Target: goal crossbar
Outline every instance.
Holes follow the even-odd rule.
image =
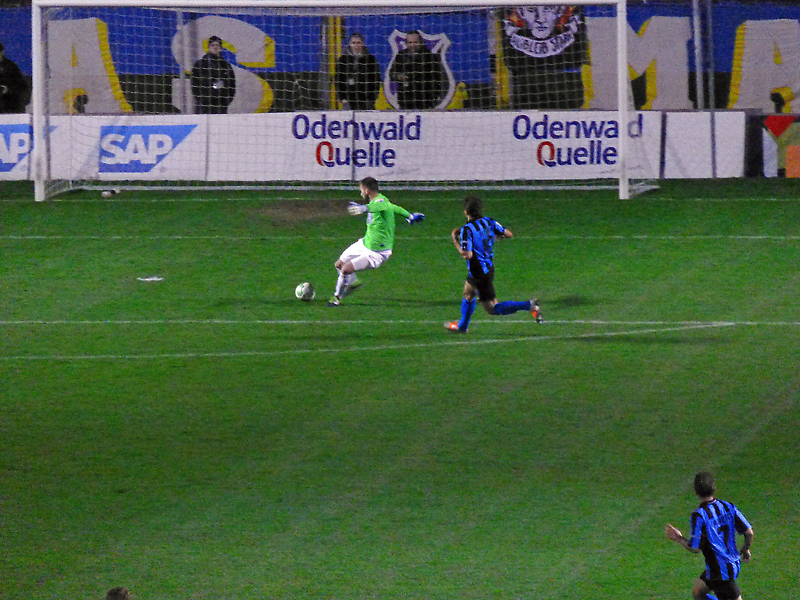
[[[371,14],[414,15],[418,13],[430,14],[476,10],[495,10],[502,7],[516,7],[520,3],[509,0],[457,0],[370,0],[366,2],[359,0],[295,0],[291,1],[271,0],[235,0],[222,3],[216,0],[32,0],[33,77],[32,116],[33,148],[31,154],[31,173],[36,185],[36,201],[44,200],[48,195],[46,184],[53,177],[51,161],[53,151],[50,136],[52,116],[49,111],[58,99],[48,97],[48,43],[52,43],[46,34],[48,11],[60,9],[126,8],[135,9],[156,9],[178,13],[187,12],[206,12],[220,15],[242,13],[258,13],[301,16],[315,15],[333,18]],[[616,25],[616,86],[617,102],[614,111],[620,131],[615,148],[617,169],[616,184],[621,199],[628,199],[632,192],[629,171],[630,141],[626,131],[631,120],[630,91],[627,56],[627,14],[625,0],[575,0],[569,4],[576,6],[607,6],[612,9]],[[342,51],[333,49],[331,39],[323,35],[326,51],[336,55]],[[353,146],[351,161],[358,167],[357,157],[367,150]],[[541,0],[536,5],[549,6],[561,6],[552,0]],[[589,187],[596,190],[601,186],[587,186],[575,180],[571,188]],[[331,151],[329,161],[338,161],[340,157]],[[423,180],[418,180],[416,185],[423,188],[428,184]],[[337,97],[331,91],[332,101],[336,110]],[[317,162],[326,163],[326,157],[319,158],[319,148]],[[510,181],[519,177],[508,177],[509,183],[499,187],[509,187]],[[188,84],[182,69],[180,79]],[[91,117],[80,115],[76,119],[87,119]],[[208,135],[212,136],[209,118]],[[98,178],[86,177],[90,183]],[[335,76],[331,65],[330,77]],[[461,181],[458,176],[451,181]],[[355,115],[350,118],[355,122]]]

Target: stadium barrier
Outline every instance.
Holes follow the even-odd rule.
[[[50,142],[53,148],[64,148],[65,152],[53,152],[52,178],[93,181],[279,181],[289,179],[317,182],[356,181],[369,175],[384,181],[425,180],[433,181],[511,181],[519,179],[589,179],[608,176],[615,168],[617,142],[623,131],[637,142],[630,166],[633,176],[647,178],[704,178],[713,176],[711,140],[716,139],[716,177],[743,177],[745,157],[745,113],[741,111],[710,112],[635,112],[626,127],[619,127],[613,111],[557,112],[493,112],[474,119],[471,112],[425,112],[421,113],[326,111],[246,115],[138,115],[50,117]],[[31,138],[30,115],[0,115],[0,179],[30,179]]]

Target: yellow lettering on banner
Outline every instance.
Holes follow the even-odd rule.
[[[657,64],[656,60],[653,60],[644,71],[643,74],[636,73],[636,70],[629,66],[629,76],[632,81],[643,75],[645,78],[645,87],[646,99],[644,103],[640,108],[642,110],[651,110],[653,105],[653,100],[656,98],[658,90],[657,85]]]
[[[106,24],[97,18],[53,21],[49,26],[47,51],[49,67],[48,94],[53,98],[64,99],[65,103],[55,103],[50,107],[54,114],[69,114],[76,110],[74,104],[75,90],[83,90],[82,96],[87,96],[83,109],[88,114],[102,114],[132,112],[132,108],[124,96],[114,65],[108,39],[108,30]]]
[[[643,109],[689,108],[688,89],[688,55],[686,44],[691,36],[688,20],[684,18],[664,17],[652,17],[645,22],[635,36],[630,36],[629,43],[632,47],[629,62],[637,76],[646,75],[646,101]]]
[[[581,66],[581,77],[584,89],[584,101],[581,107],[584,110],[588,110],[594,97],[594,90],[592,84],[591,64],[585,64]]]
[[[381,86],[378,98],[376,101],[376,110],[392,110],[394,109],[389,103],[384,92],[384,88],[382,84]]]
[[[247,61],[240,61],[239,64],[246,67],[253,68],[275,68],[275,41],[267,35],[264,35],[264,59],[262,60],[249,62]],[[232,53],[237,54],[236,47],[228,44],[224,42],[223,46],[232,52]]]
[[[742,69],[742,63],[743,61],[747,22],[745,22],[737,28],[734,45],[734,50],[728,108],[732,108],[738,103],[739,90],[741,85]]]
[[[688,95],[688,57],[687,44],[691,37],[691,21],[685,17],[668,17],[656,16],[647,20],[637,32],[627,25],[629,69],[633,70],[632,79],[647,74],[647,106],[654,110],[675,110],[692,108]],[[591,86],[585,86],[587,90],[591,87],[590,108],[595,109],[614,109],[617,105],[617,77],[616,24],[615,19],[607,17],[588,17],[587,30],[591,52]]]
[[[497,108],[503,110],[508,110],[510,106],[510,98],[509,94],[510,86],[510,77],[508,68],[499,52],[496,59],[495,83],[497,92]]]
[[[492,43],[495,49],[495,71],[494,75],[496,102],[496,108],[507,111],[510,107],[510,74],[504,58],[501,39],[504,34],[502,29],[502,25],[499,20],[496,20],[492,29],[493,38]]]
[[[261,101],[258,107],[255,111],[257,113],[264,113],[268,112],[274,101],[274,94],[272,89],[268,82],[262,79],[261,81],[263,89],[262,92]]]
[[[786,86],[777,87],[772,90],[772,93],[780,95],[783,100],[784,104],[779,112],[790,114],[792,111],[791,101],[795,98],[795,94],[791,88]],[[783,59],[776,43],[775,48],[775,54],[774,58],[775,64],[783,64]]]
[[[595,93],[593,85],[592,66],[592,46],[591,42],[587,42],[587,64],[581,65],[581,77],[584,89],[584,101],[581,109],[586,110],[590,109]]]
[[[794,19],[748,20],[737,28],[732,69],[732,77],[728,108],[747,109],[760,109],[766,112],[774,112],[772,94],[788,88],[792,97],[800,90],[800,50],[797,41],[800,36],[800,23]],[[789,95],[780,94],[785,98]]]
[[[106,23],[96,18],[99,45],[101,54],[112,92],[124,112],[133,112],[132,106],[128,103],[121,88],[121,85],[116,71],[111,53],[108,35],[108,28]]]
[[[793,145],[786,148],[785,171],[787,178],[796,178],[800,177],[800,146]]]
[[[785,104],[780,112],[785,114],[789,114],[793,113],[791,104],[792,100],[794,100],[796,96],[794,92],[791,88],[787,87],[778,87],[780,88],[775,88],[771,91],[778,94],[782,97]]]
[[[266,68],[275,68],[275,41],[268,36],[266,36],[265,43],[265,57],[264,62],[260,65],[251,65]],[[252,66],[248,63],[243,63],[247,66]]]
[[[88,96],[87,92],[82,88],[73,88],[65,91],[63,98],[63,102],[66,107],[68,114],[78,114],[78,110],[76,107],[76,100],[81,96]]]
[[[464,108],[464,104],[468,97],[468,93],[464,82],[459,82],[456,86],[456,90],[454,94],[453,98],[446,108],[448,110],[458,110]]]
[[[257,74],[243,67],[263,69],[275,67],[275,41],[258,27],[235,18],[214,15],[201,17],[182,26],[173,37],[171,47],[173,56],[184,71],[190,73],[193,66],[207,51],[207,40],[212,35],[220,36],[223,48],[236,56],[236,64],[231,65],[236,78],[236,88],[235,95],[228,109],[228,114],[237,114],[267,112],[274,102],[274,94],[269,84]],[[193,99],[191,95],[189,81],[173,79],[173,104],[182,112],[193,112]]]

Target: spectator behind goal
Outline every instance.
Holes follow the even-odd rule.
[[[0,43],[0,113],[21,113],[25,111],[25,105],[27,98],[28,84],[18,65],[5,56],[4,44]]]
[[[381,79],[380,69],[377,60],[368,50],[360,33],[355,33],[350,36],[348,46],[344,54],[337,59],[335,73],[335,86],[337,95],[346,110],[373,110],[380,91]]]
[[[411,31],[406,34],[406,47],[396,55],[389,72],[389,78],[398,85],[397,99],[400,110],[416,110],[435,109],[447,90],[447,76],[439,56],[435,55],[425,44],[420,31]]]
[[[195,112],[199,114],[225,114],[235,95],[236,89],[235,73],[230,65],[222,56],[222,39],[217,36],[211,36],[208,40],[207,53],[199,60],[195,64],[191,72],[191,88],[195,103]]]

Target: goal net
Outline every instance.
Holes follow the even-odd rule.
[[[629,34],[624,1],[556,3],[544,0],[534,5],[474,1],[420,0],[363,3],[355,1],[181,0],[33,0],[33,173],[38,201],[73,188],[213,189],[348,186],[370,175],[388,187],[617,188],[622,199],[650,187],[659,174],[661,114],[632,110],[626,47]]]

